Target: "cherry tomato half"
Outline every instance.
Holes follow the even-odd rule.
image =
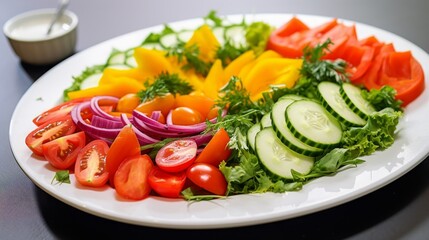
[[[167,116],[170,110],[174,107],[175,103],[175,96],[169,93],[163,96],[159,96],[149,101],[143,102],[138,105],[135,109],[136,110],[140,112],[144,113],[150,116],[153,111],[161,111],[164,116]]]
[[[190,166],[194,161],[196,157],[197,151],[197,145],[195,141],[191,139],[179,139],[169,143],[160,149],[157,154],[155,160],[158,167],[165,171],[170,172],[179,172],[184,170]]]
[[[81,184],[86,186],[95,187],[99,187],[103,186],[107,183],[108,179],[108,173],[105,169],[105,160],[109,147],[105,141],[101,140],[93,140],[86,145],[79,153],[76,160],[75,165],[75,176],[77,181]]]
[[[176,107],[188,107],[197,111],[202,114],[202,120],[206,119],[208,114],[213,107],[215,103],[216,102],[212,99],[206,96],[202,95],[195,95],[189,94],[191,95],[180,95],[176,96],[175,108]]]
[[[70,115],[67,115],[62,117],[56,118],[51,121],[44,123],[28,134],[25,140],[26,145],[32,150],[35,155],[43,156],[42,144],[43,144],[66,135],[74,133],[76,129],[76,126],[73,121]]]
[[[220,170],[216,167],[210,164],[204,163],[195,163],[189,167],[186,174],[187,178],[191,180],[195,184],[200,187],[208,191],[217,195],[225,196],[227,189],[227,183],[224,176]]]
[[[175,173],[166,172],[156,166],[154,166],[149,174],[148,179],[150,185],[153,190],[161,196],[169,198],[179,198],[185,184],[186,180],[186,171],[183,171]]]
[[[178,107],[170,111],[172,123],[178,125],[191,125],[203,122],[204,120],[201,114],[197,111],[191,108],[187,107]]]
[[[140,200],[146,198],[150,194],[151,190],[148,180],[148,176],[150,172],[154,165],[150,157],[146,154],[125,159],[118,168],[115,174],[114,179],[114,183],[116,191],[119,195],[125,198],[135,200]]]
[[[58,169],[63,169],[61,170],[67,169],[74,164],[81,149],[85,146],[86,142],[86,137],[85,133],[81,131],[76,133],[64,136],[48,142],[42,145],[42,149],[45,159],[47,159],[52,166]]]
[[[130,113],[141,103],[141,99],[137,94],[133,93],[129,93],[120,98],[117,104],[116,110],[119,112]]]

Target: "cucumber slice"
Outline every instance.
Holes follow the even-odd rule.
[[[255,139],[257,134],[261,129],[261,125],[257,123],[258,124],[255,124],[251,127],[249,129],[247,133],[247,139],[251,150],[254,152],[256,151],[255,148]]]
[[[362,126],[366,124],[366,120],[362,118],[357,114],[351,110],[348,106],[346,102],[341,95],[340,90],[341,86],[339,84],[331,82],[322,82],[318,84],[318,90],[321,96],[321,100],[323,105],[331,114],[337,118],[344,124],[347,126]]]
[[[352,109],[352,111],[359,115],[361,118],[365,119],[369,116],[368,115],[376,111],[369,101],[363,98],[363,97],[361,93],[362,89],[350,83],[343,83],[340,89],[340,93],[343,98],[348,106]]]
[[[111,55],[108,60],[107,65],[117,65],[124,64],[125,62],[126,56],[124,52],[116,52]]]
[[[276,102],[273,106],[271,114],[272,124],[274,130],[281,141],[288,147],[292,150],[300,154],[308,156],[318,156],[323,153],[323,149],[318,148],[310,146],[304,143],[295,137],[291,132],[287,126],[285,113],[287,108],[291,103],[295,101],[292,95],[290,99],[285,97]]]
[[[147,43],[141,46],[145,48],[147,49],[156,50],[163,50],[164,48],[161,44],[157,43]]]
[[[313,147],[320,148],[329,148],[334,147],[340,143],[342,136],[342,127],[338,120],[331,115],[321,104],[315,101],[306,99],[304,100],[297,100],[290,104],[286,109],[286,124],[287,126],[294,136],[303,142]]]
[[[137,63],[135,58],[132,56],[130,57],[129,57],[126,59],[126,63],[124,63],[132,68],[136,68],[137,67]]]
[[[216,27],[212,29],[212,31],[214,35],[217,39],[221,47],[222,46],[223,46],[225,42],[225,28],[223,27]]]
[[[177,34],[177,39],[182,42],[188,42],[189,38],[190,40],[194,33],[194,32],[189,30],[185,30],[180,32]]]
[[[225,39],[226,41],[230,41],[231,45],[237,47],[244,46],[248,45],[247,44],[245,36],[246,31],[244,26],[242,25],[235,25],[228,27],[225,31]]]
[[[163,48],[170,48],[176,46],[179,42],[179,41],[177,37],[176,33],[170,33],[165,35],[160,38],[160,44],[161,44]]]
[[[305,99],[305,97],[299,95],[293,94],[287,94],[285,95],[284,95],[277,100],[279,101],[284,99],[299,100]]]
[[[130,69],[131,67],[125,64],[113,64],[115,65],[110,65],[105,68],[121,69]]]
[[[314,158],[302,155],[299,154],[291,150],[282,143],[272,128],[268,127],[263,129],[256,134],[255,145],[257,155],[260,161],[265,168],[270,172],[276,176],[287,179],[292,179],[293,177],[291,171],[292,169],[303,174],[309,173],[314,164]]]
[[[80,86],[80,89],[85,89],[98,86],[98,83],[101,77],[102,77],[102,73],[96,73],[89,76],[83,80]]]
[[[269,113],[265,114],[261,119],[261,122],[260,123],[262,128],[269,127],[273,126],[272,125],[271,120],[271,113]]]

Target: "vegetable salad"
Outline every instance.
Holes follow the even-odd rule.
[[[419,62],[415,59],[410,51],[397,52],[392,44],[379,41],[375,35],[361,40],[357,35],[354,25],[348,26],[335,19],[311,28],[295,16],[278,28],[262,21],[230,23],[211,12],[204,19],[204,24],[194,29],[173,30],[167,24],[162,31],[149,34],[140,45],[123,51],[114,49],[105,63],[87,67],[64,92],[64,102],[34,117],[35,129],[26,136],[25,143],[35,155],[43,157],[57,170],[53,179],[66,183],[74,176],[76,183],[96,189],[108,185],[122,198],[141,201],[151,195],[189,200],[203,200],[252,193],[297,191],[310,181],[363,163],[362,157],[388,148],[393,144],[397,125],[406,106],[420,95],[424,89],[424,74]]]

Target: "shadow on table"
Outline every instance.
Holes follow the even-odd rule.
[[[132,225],[100,218],[76,209],[54,198],[36,187],[36,194],[40,210],[47,225],[56,236],[61,239],[94,239],[111,238],[122,239],[139,239],[151,236],[157,237],[157,239],[177,238],[196,239],[219,239],[223,237],[230,239],[242,239],[249,236],[253,239],[260,238],[264,239],[274,236],[279,236],[283,239],[342,239],[356,235],[382,222],[406,207],[421,194],[423,190],[428,189],[429,181],[427,174],[429,167],[429,158],[407,174],[394,182],[378,190],[358,199],[327,210],[300,217],[278,222],[253,226],[224,229],[202,230],[176,230],[152,228]]]
[[[35,81],[52,68],[63,61],[69,57],[70,57],[76,53],[72,53],[71,55],[55,63],[44,65],[35,65],[26,63],[21,61],[20,63],[22,67],[32,80]]]

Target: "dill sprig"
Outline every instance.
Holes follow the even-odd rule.
[[[188,94],[193,91],[192,85],[188,82],[180,78],[177,74],[172,74],[163,72],[155,78],[154,82],[150,83],[147,80],[144,84],[146,89],[141,91],[136,94],[141,98],[141,102],[145,102],[153,99],[158,96],[163,96],[169,93],[174,95],[179,94],[183,95]]]

